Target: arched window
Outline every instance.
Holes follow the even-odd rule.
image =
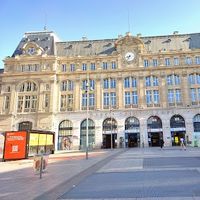
[[[113,118],[108,118],[104,120],[103,125],[103,131],[113,131],[113,132],[117,130],[117,123],[115,119]]]
[[[125,130],[136,129],[140,130],[139,129],[140,124],[138,119],[134,117],[130,117],[126,119],[125,124]]]
[[[32,122],[28,121],[26,121],[19,123],[18,131],[19,130],[20,131],[24,130],[27,131],[32,130]]]
[[[124,88],[136,88],[137,86],[137,79],[133,77],[126,77],[124,80]]]
[[[200,114],[198,114],[194,116],[193,120],[194,132],[200,132]]]
[[[94,147],[95,143],[95,124],[93,120],[89,119],[88,120],[88,148],[91,149]],[[83,120],[80,126],[80,149],[85,149],[86,147],[87,127],[87,119]]]
[[[158,77],[154,76],[147,76],[145,79],[145,86],[148,87],[159,86],[159,84]]]
[[[178,75],[171,74],[173,75],[168,75],[167,78],[167,85],[180,85],[180,84],[181,80],[180,82],[180,76]]]
[[[170,127],[173,128],[180,128],[185,127],[185,122],[184,118],[180,115],[175,115],[171,117],[170,122]]]
[[[147,121],[147,128],[150,129],[158,129],[162,128],[162,123],[161,119],[157,116],[151,116]]]
[[[200,74],[194,73],[195,74],[190,74],[189,77],[189,84],[193,85],[194,84],[200,85]]]
[[[72,122],[68,120],[65,120],[61,122],[59,126],[58,135],[58,150],[67,150],[65,149],[70,150],[72,148],[73,144],[72,130],[73,130]]]
[[[20,87],[20,90],[18,91],[23,92],[32,92],[37,91],[37,87],[35,83],[33,82],[28,81],[23,83],[22,83]]]

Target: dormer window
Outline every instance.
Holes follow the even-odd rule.
[[[27,53],[31,55],[35,54],[36,50],[34,47],[30,47],[27,49]]]

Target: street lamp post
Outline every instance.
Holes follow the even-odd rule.
[[[88,159],[88,120],[89,122],[88,118],[89,104],[89,79],[87,75],[86,91],[87,98],[86,99],[86,159]]]
[[[113,149],[113,145],[112,134],[112,127],[113,129],[112,124],[112,117],[111,112],[112,112],[110,108],[110,114],[111,126],[111,130],[110,128],[111,134],[111,149]]]

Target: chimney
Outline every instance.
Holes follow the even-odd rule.
[[[82,39],[82,41],[87,41],[88,40],[86,36],[83,36]]]

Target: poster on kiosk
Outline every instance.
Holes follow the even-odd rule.
[[[27,157],[26,144],[27,146],[27,132],[25,131],[13,131],[9,132],[6,132],[5,135],[4,152],[3,160],[10,160],[23,159]]]

